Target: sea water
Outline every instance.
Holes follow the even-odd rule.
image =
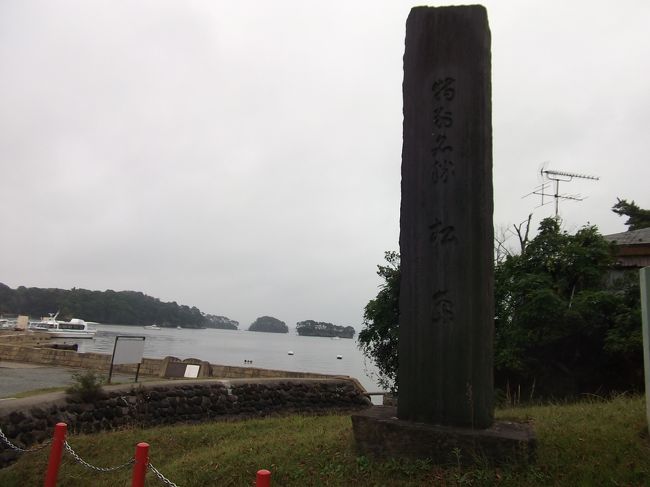
[[[174,356],[180,359],[195,358],[215,364],[304,372],[309,372],[350,376],[358,379],[369,392],[375,392],[381,390],[376,381],[376,368],[365,358],[358,348],[356,339],[298,336],[295,330],[291,330],[286,334],[214,329],[164,328],[160,330],[149,330],[142,327],[132,326],[96,324],[97,332],[94,339],[63,340],[67,343],[79,343],[79,352],[95,352],[112,354],[116,336],[145,336],[144,356],[148,358],[163,358],[167,356]]]

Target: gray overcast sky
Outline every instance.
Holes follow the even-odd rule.
[[[398,1],[344,2],[280,1],[61,1],[1,0],[0,13],[0,281],[10,286],[134,290],[240,321],[243,329],[260,315],[271,314],[294,326],[296,321],[310,319],[360,327],[363,307],[377,293],[376,265],[382,263],[384,250],[398,249],[402,112],[401,87],[405,21],[413,3]],[[581,193],[587,200],[560,204],[566,228],[571,231],[591,221],[604,233],[624,231],[623,219],[609,211],[619,195],[650,209],[650,70],[650,1],[514,1],[486,2],[492,33],[495,227],[519,222],[534,210],[535,221],[552,214],[552,204],[538,209],[539,198],[521,198],[538,184],[540,167],[598,175],[601,181],[576,181],[561,187],[562,192]]]

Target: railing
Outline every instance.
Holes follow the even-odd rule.
[[[76,462],[89,469],[99,472],[112,472],[126,468],[133,465],[131,487],[144,487],[146,474],[149,469],[165,485],[169,487],[178,487],[178,485],[166,478],[149,460],[149,444],[144,442],[137,443],[134,457],[122,464],[114,467],[97,467],[86,461],[78,455],[66,440],[67,427],[66,423],[57,423],[54,430],[53,439],[41,445],[30,449],[24,449],[12,443],[0,428],[0,441],[16,452],[23,453],[28,453],[41,450],[51,444],[47,470],[45,478],[44,487],[56,487],[58,475],[63,453],[66,452],[72,456]],[[271,487],[271,472],[264,469],[257,471],[255,487]]]

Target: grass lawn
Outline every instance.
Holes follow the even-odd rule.
[[[150,462],[168,478],[180,486],[250,486],[254,484],[255,472],[262,467],[272,471],[272,486],[447,486],[468,485],[531,486],[650,486],[650,445],[645,425],[645,403],[643,398],[621,396],[607,401],[593,400],[572,404],[513,408],[496,411],[498,418],[533,421],[538,437],[538,459],[535,465],[506,468],[458,467],[450,451],[450,464],[437,467],[426,461],[402,461],[394,459],[380,462],[355,454],[350,416],[292,417],[146,429],[132,429],[109,433],[68,437],[70,445],[86,461],[101,467],[115,466],[128,461],[140,441],[150,442]],[[130,468],[110,473],[99,473],[77,464],[68,453],[64,453],[58,486],[130,486]],[[0,485],[4,487],[42,486],[47,463],[48,449],[33,453],[24,454],[18,462],[0,472]],[[147,477],[147,486],[164,485],[150,471]]]

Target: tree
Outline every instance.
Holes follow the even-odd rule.
[[[541,222],[537,236],[528,242],[518,255],[508,255],[495,265],[495,385],[500,388],[521,386],[524,391],[547,397],[642,388],[643,370],[639,291],[637,280],[628,277],[608,284],[607,273],[613,261],[609,245],[594,226],[585,226],[572,235],[562,231],[558,219],[548,218]],[[379,384],[395,391],[398,367],[399,255],[394,252],[386,252],[387,266],[378,266],[378,273],[384,280],[376,297],[366,305],[364,315],[364,328],[359,334],[359,345],[364,354],[376,364],[380,372]]]
[[[620,216],[627,216],[628,220],[624,223],[628,226],[628,231],[637,230],[650,227],[650,209],[642,209],[637,205],[635,204],[634,199],[631,203],[624,199],[617,198],[617,203],[612,207],[612,211]]]
[[[545,396],[566,396],[581,392],[592,392],[641,387],[637,372],[641,370],[640,352],[641,348],[639,301],[632,299],[634,283],[621,281],[612,286],[606,282],[607,273],[613,261],[609,245],[593,226],[585,226],[573,235],[561,230],[559,221],[549,217],[540,223],[539,232],[520,255],[509,257],[495,266],[495,383],[503,387],[507,384],[516,385]]]
[[[378,266],[377,273],[383,280],[376,298],[370,301],[364,309],[363,327],[358,336],[359,347],[366,357],[373,361],[379,371],[378,382],[384,388],[395,391],[397,387],[398,357],[398,335],[400,272],[400,258],[397,252],[385,252],[386,266]]]
[[[494,235],[495,257],[495,263],[500,263],[504,261],[506,257],[516,255],[516,251],[510,248],[506,244],[511,235],[516,235],[519,243],[519,253],[524,251],[529,241],[530,226],[533,214],[532,213],[528,215],[527,219],[517,224],[512,224],[514,231],[508,228],[509,227],[500,226],[495,229]]]

